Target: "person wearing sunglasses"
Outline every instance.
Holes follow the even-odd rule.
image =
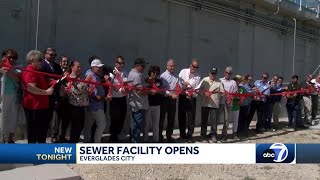
[[[21,90],[20,84],[21,78],[21,71],[17,69],[12,68],[10,69],[5,68],[7,67],[4,67],[0,68],[0,74],[1,78],[5,73],[6,75],[4,80],[5,86],[4,91],[3,108],[4,128],[5,132],[5,136],[7,140],[8,143],[15,143],[14,140],[14,135],[17,125],[17,123],[19,119],[19,113],[20,115],[22,93],[18,94]],[[2,57],[1,61],[12,66],[16,66],[16,61],[18,57],[18,56],[17,52],[13,49],[7,49],[2,52]]]
[[[194,93],[193,92],[189,93],[183,93],[179,95],[178,114],[180,137],[181,138],[188,141],[189,142],[194,142],[193,137],[194,129],[195,125],[196,105],[196,96],[198,96]],[[197,73],[197,69],[199,68],[199,63],[197,59],[193,59],[191,63],[188,68],[184,69],[181,70],[179,74],[179,78],[182,85],[182,89],[185,90],[194,90],[199,84],[201,80],[201,76]],[[186,132],[186,127],[188,130],[187,134]]]
[[[119,137],[118,137],[121,132],[126,118],[127,110],[127,99],[125,93],[125,89],[123,88],[116,87],[112,87],[112,99],[110,102],[110,119],[111,117],[110,134],[111,132],[110,141],[111,143],[115,143],[119,142]],[[119,56],[115,58],[115,65],[112,73],[110,73],[111,83],[117,85],[119,85],[125,83],[127,79],[128,74],[127,73],[124,69],[124,63],[125,65],[124,57],[120,56]]]
[[[255,81],[254,85],[256,90],[260,93],[262,94],[258,96],[254,96],[254,98],[252,102],[251,103],[248,118],[249,121],[247,125],[248,127],[246,128],[249,128],[249,126],[251,122],[256,111],[257,111],[257,118],[256,129],[256,133],[262,133],[265,131],[266,119],[266,114],[265,110],[267,109],[266,106],[266,97],[270,95],[270,85],[268,82],[269,74],[267,73],[263,73],[262,75],[262,79],[260,80]]]
[[[54,91],[54,93],[50,96],[49,97],[49,117],[50,121],[52,120],[51,124],[52,134],[51,141],[54,142],[58,142],[60,141],[58,137],[60,130],[60,125],[62,121],[60,110],[64,108],[59,107],[60,105],[60,87],[61,83],[59,83],[55,86]],[[57,55],[55,49],[51,47],[45,49],[43,54],[44,56],[44,60],[42,61],[41,62],[39,71],[51,74],[60,75],[64,74],[61,68],[61,67],[58,63],[54,62]],[[52,77],[46,77],[48,83],[51,83],[53,79]],[[54,112],[56,112],[54,117]],[[61,140],[63,141],[63,136]]]

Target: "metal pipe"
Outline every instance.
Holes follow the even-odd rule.
[[[318,66],[312,74],[313,75],[317,72],[320,67],[320,65],[318,65]]]
[[[280,10],[280,4],[281,0],[278,0],[278,6],[277,11],[273,14],[278,14]]]
[[[294,35],[293,39],[294,37],[293,42],[293,53],[292,64],[293,70],[292,68],[293,72],[293,76],[295,73],[295,58],[296,44],[296,22],[297,22],[295,18],[291,18],[293,19],[295,23],[294,30]]]
[[[38,47],[38,41],[39,27],[39,17],[40,13],[39,15],[40,11],[40,0],[38,0],[37,3],[37,13],[36,28],[35,43],[35,48],[37,51]]]
[[[5,83],[6,73],[3,73],[2,77],[1,78],[1,96],[0,94],[1,98],[0,109],[1,109],[0,116],[0,142],[4,143],[5,141],[4,137],[5,133],[4,128],[4,114],[3,116],[4,111],[3,106],[4,108],[4,95]]]
[[[316,18],[319,18],[319,9],[320,11],[319,7],[320,5],[318,5],[317,8],[317,13]]]
[[[300,0],[300,4],[299,11],[302,11],[302,0]]]
[[[289,27],[282,25],[250,15],[244,14],[246,13],[241,12],[215,4],[203,1],[187,0],[189,1],[183,0],[169,0],[167,1],[171,2],[191,7],[196,8],[200,3],[202,7],[202,10],[209,12],[232,18],[239,20],[243,20],[246,21],[250,20],[250,23],[257,25],[258,25],[272,29],[279,32],[286,31],[289,33],[293,33],[293,30]],[[315,40],[320,41],[320,37],[316,36],[297,30],[296,33],[298,37],[305,39],[311,39]]]

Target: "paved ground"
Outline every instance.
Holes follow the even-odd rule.
[[[284,179],[288,180],[295,179],[320,180],[320,164],[291,165],[270,164],[266,165],[69,165],[73,170],[86,180],[125,179],[196,179],[222,179],[257,180]],[[230,143],[273,143],[277,142],[288,143],[320,143],[320,129],[312,129],[296,131],[284,128],[275,132],[268,132],[258,135],[251,133],[249,138],[238,141],[229,140]],[[199,128],[196,128],[195,135],[199,137]],[[178,131],[174,130],[175,137],[178,137]],[[281,119],[282,121],[286,121],[286,119]],[[218,129],[222,129],[220,125]]]

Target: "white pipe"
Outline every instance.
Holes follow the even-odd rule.
[[[38,48],[38,40],[39,26],[39,22],[40,8],[40,0],[38,0],[37,3],[37,13],[36,28],[36,33],[35,37],[36,35],[35,40],[35,50],[39,49]]]
[[[320,5],[318,5],[317,8],[317,13],[316,18],[319,18],[319,9],[320,11],[319,7]]]
[[[4,144],[4,137],[5,133],[4,128],[4,118],[3,114],[4,112],[3,108],[4,104],[4,95],[5,83],[6,73],[3,73],[3,74],[1,78],[1,96],[0,94],[1,98],[0,109],[1,109],[0,116],[0,142],[3,142]]]
[[[291,18],[293,19],[295,23],[294,28],[294,35],[293,39],[294,37],[293,42],[293,53],[292,64],[293,70],[292,68],[293,72],[292,75],[296,74],[295,73],[295,58],[296,44],[296,24],[297,22],[295,18]]]
[[[302,0],[300,0],[300,4],[299,11],[302,11]]]
[[[277,14],[280,10],[280,6],[281,0],[278,0],[278,4],[277,11],[273,14]]]

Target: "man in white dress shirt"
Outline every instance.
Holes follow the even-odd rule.
[[[193,142],[193,136],[195,124],[196,104],[196,94],[193,90],[197,87],[201,80],[201,79],[200,75],[196,72],[199,67],[199,63],[197,59],[193,59],[191,63],[189,68],[181,70],[179,74],[179,78],[182,85],[182,89],[184,90],[188,90],[191,92],[189,93],[183,93],[179,95],[178,115],[179,125],[180,134],[180,138],[189,140],[187,141],[189,142]],[[188,128],[188,132],[186,134],[186,128]]]
[[[222,141],[226,141],[227,139],[227,133],[230,121],[231,121],[232,117],[231,108],[232,110],[232,104],[231,102],[227,102],[227,96],[221,96],[218,115],[219,113],[219,119],[223,112],[224,112],[225,116],[224,117],[224,122],[222,136]],[[224,72],[224,77],[222,78],[220,78],[220,80],[223,85],[225,92],[234,93],[235,93],[239,90],[235,81],[231,79],[232,71],[232,67],[229,66],[228,68],[227,66]]]

